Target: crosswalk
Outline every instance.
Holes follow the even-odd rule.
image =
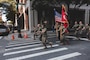
[[[47,48],[48,46],[48,49],[42,49],[44,48],[41,42],[40,41],[28,42],[30,41],[26,42],[20,42],[22,43],[18,42],[20,43],[16,42],[12,42],[11,44],[11,41],[8,45],[7,47],[6,45],[5,53],[3,55],[5,58],[5,60],[60,60],[71,59],[75,57],[78,57],[82,55],[82,53],[75,51],[70,51],[70,49],[69,48],[64,46],[60,46],[59,44],[53,44],[53,48],[51,48],[48,44]]]

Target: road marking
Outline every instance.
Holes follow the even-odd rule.
[[[64,55],[57,57],[55,57],[47,60],[64,60],[70,58],[81,55],[81,53],[77,52],[73,52],[75,53],[72,53]]]
[[[51,37],[55,38],[57,36],[52,36],[47,38],[53,38]]]
[[[80,38],[80,40],[90,41],[88,40],[90,39],[84,38]]]
[[[26,40],[24,41],[13,41],[9,43],[9,45],[20,44],[25,43],[29,43],[30,41],[31,40]],[[38,42],[38,40],[34,40],[36,41],[31,41],[34,42]]]
[[[74,36],[66,36],[66,38],[71,38],[76,39],[76,37]]]
[[[63,47],[65,48],[61,48],[48,51],[41,52],[33,54],[26,55],[18,57],[11,58],[9,59],[5,59],[8,60],[18,60],[30,58],[43,55],[53,53],[62,51],[67,50],[69,49],[67,48]]]
[[[77,37],[73,36],[66,36],[66,38],[72,38],[76,40],[77,39],[79,39]],[[89,41],[90,41],[88,38],[80,38],[80,40]]]
[[[12,45],[6,46],[6,48],[11,47],[22,45],[32,44],[39,43],[42,41],[37,41],[39,42],[34,42],[26,43],[20,44]]]
[[[17,51],[5,53],[4,56],[9,55],[21,53],[33,51],[43,49],[45,47],[39,47],[35,48],[29,49]],[[54,45],[52,46],[54,47],[58,46],[60,45],[56,44]],[[50,47],[49,45],[48,47]]]
[[[16,47],[5,49],[5,51],[9,51],[12,50],[25,48],[38,46],[43,45],[41,44],[37,44],[33,45],[23,46]]]

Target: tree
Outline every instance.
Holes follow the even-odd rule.
[[[7,9],[4,10],[7,12],[6,18],[7,16],[7,20],[9,20],[13,21],[13,25],[15,21],[15,15],[16,11],[15,2],[14,0],[0,0],[0,6]]]
[[[12,9],[11,7],[8,7],[7,12],[8,12],[6,16],[7,18],[7,20],[9,20],[13,21],[13,25],[15,22],[15,13],[17,13],[13,10]]]

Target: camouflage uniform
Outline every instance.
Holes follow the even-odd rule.
[[[82,28],[85,26],[83,24],[79,24],[79,27],[77,28],[75,33],[77,38],[81,37],[82,35]]]
[[[64,26],[62,25],[61,24],[59,28],[60,34],[60,42],[63,43],[64,43],[65,34],[65,30],[66,30]]]
[[[87,25],[85,27],[87,33],[89,30],[89,25]]]
[[[38,37],[40,34],[40,32],[42,28],[41,26],[37,26],[39,27],[35,27],[34,30],[34,41],[37,35]]]
[[[77,31],[75,30],[80,26],[77,24],[75,24],[72,28],[73,31]]]
[[[60,33],[59,29],[60,25],[59,24],[55,24],[54,28],[56,29],[56,35],[60,41],[60,37],[58,36],[60,36],[59,32]]]
[[[82,29],[82,37],[87,37],[87,34],[89,30],[89,26],[86,24]]]
[[[89,41],[90,39],[90,26],[87,34]]]
[[[46,45],[47,43],[51,45],[52,48],[52,43],[47,41],[47,29],[44,25],[42,28],[41,34],[41,38],[42,42],[45,47],[46,49],[47,47]]]

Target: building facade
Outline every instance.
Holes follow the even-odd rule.
[[[86,6],[88,5],[83,5],[79,7],[77,7],[78,6],[77,4],[76,7],[75,6],[75,5],[74,5],[70,4],[70,8],[73,9],[75,8],[82,11],[84,11],[83,15],[84,13],[84,17],[83,22],[85,24],[90,24],[90,5]]]
[[[0,8],[0,23],[2,20],[2,8]]]
[[[18,0],[17,3],[17,8],[18,6],[17,11],[19,14],[23,14],[23,20],[21,24],[23,24],[23,29],[25,30],[29,30],[29,22],[28,24],[29,19],[27,14],[26,11],[27,11],[26,4],[27,0]],[[18,18],[17,16],[17,18],[16,21]],[[15,22],[17,23],[17,21]],[[18,24],[16,24],[16,25],[17,25]]]
[[[39,16],[39,12],[38,11],[32,9],[32,6],[31,6],[33,2],[33,0],[31,1],[30,0],[19,0],[19,3],[22,3],[22,4],[19,4],[19,6],[18,6],[18,10],[20,13],[24,13],[24,30],[29,30],[31,32],[33,30],[33,26],[36,26],[39,23],[41,22],[39,18],[40,16]],[[77,10],[78,10],[78,12],[80,11],[81,12],[80,14],[81,14],[80,16],[77,15],[78,17],[77,18],[81,18],[84,24],[87,24],[87,23],[90,24],[89,18],[90,19],[90,12],[89,11],[90,11],[90,6],[86,6],[86,5],[84,5],[80,7]],[[54,21],[54,14],[51,15],[50,17],[49,14],[47,13],[47,11],[45,11],[46,13],[44,14],[47,17],[47,19],[50,22],[50,24],[54,25],[54,22],[56,22]],[[73,9],[74,10],[75,5],[72,5],[71,3],[69,7],[69,9]],[[71,19],[72,18],[72,16],[69,17]],[[48,10],[52,10],[49,8]],[[51,13],[54,13],[50,11]],[[73,24],[75,20],[73,21]],[[74,12],[76,12],[75,10]],[[83,15],[82,17],[81,15]],[[51,18],[51,19],[48,19]],[[71,21],[71,20],[68,20]],[[50,25],[51,28],[51,25]],[[81,12],[81,11],[83,11]],[[82,13],[82,12],[84,12]],[[72,13],[72,12],[71,12]],[[79,13],[78,13],[79,14]],[[47,15],[48,15],[48,16]],[[49,20],[50,20],[50,21]],[[79,20],[78,20],[79,21]],[[52,21],[53,21],[53,22]],[[51,23],[52,22],[52,23]]]
[[[31,32],[33,30],[33,26],[37,25],[38,21],[37,23],[38,19],[37,21],[37,13],[34,9],[33,11],[31,5],[33,1],[27,0],[17,0],[18,5],[17,3],[17,5],[18,9],[17,7],[17,12],[19,12],[19,13],[24,15],[24,19],[22,20],[24,20],[22,24],[23,24],[23,29],[25,30],[29,30]],[[18,18],[16,16],[16,21],[15,25],[17,25],[17,20]]]

